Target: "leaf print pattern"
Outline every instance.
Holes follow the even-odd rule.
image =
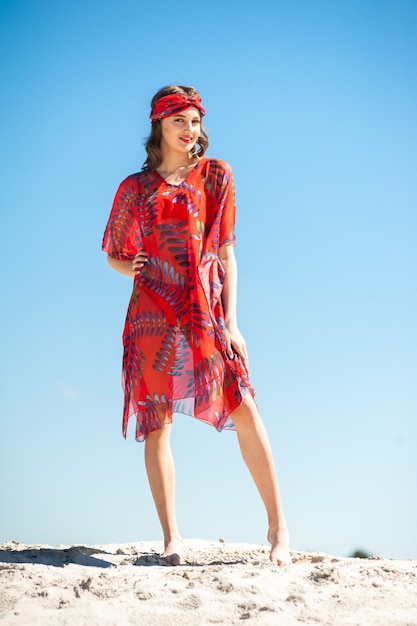
[[[171,326],[167,330],[161,343],[160,349],[156,354],[156,359],[153,365],[154,369],[172,376],[180,376],[188,361],[189,345],[185,333],[178,332],[178,328]]]
[[[212,159],[210,162],[210,167],[207,176],[203,178],[203,182],[205,182],[205,186],[206,190],[210,193],[213,198],[215,198],[218,191],[222,187],[224,178],[227,174],[226,170],[225,170],[217,160]]]
[[[179,186],[170,185],[156,172],[141,172],[127,177],[119,186],[104,234],[103,250],[117,259],[132,259],[139,250],[144,249],[149,257],[147,263],[135,278],[123,335],[123,383],[124,391],[123,432],[125,437],[130,416],[136,419],[136,439],[143,442],[148,433],[160,427],[156,406],[162,404],[169,415],[179,412],[192,416],[220,430],[233,428],[232,413],[242,402],[247,392],[254,394],[240,358],[229,359],[226,352],[224,316],[221,297],[225,274],[217,255],[221,245],[234,245],[235,201],[233,178],[229,165],[220,160],[203,158]]]
[[[146,357],[140,348],[138,344],[132,341],[130,341],[125,344],[123,362],[123,373],[126,387],[132,388],[139,385],[139,381],[142,377],[146,362]]]
[[[139,219],[138,219],[141,231],[144,237],[152,235],[153,226],[158,214],[158,199],[157,194],[151,192],[148,196],[146,193],[139,194],[137,206]]]
[[[103,240],[103,247],[110,256],[122,260],[132,259],[140,246],[141,236],[139,226],[135,219],[135,214],[140,201],[140,196],[135,185],[136,179],[135,175],[127,179],[120,185],[106,229]]]
[[[198,254],[198,259],[201,259],[203,254],[203,246],[205,230],[205,224],[201,222],[198,220],[196,220],[196,233],[192,234],[191,238],[196,240],[199,241]]]
[[[178,263],[178,265],[188,268],[188,250],[186,246],[186,243],[188,239],[188,224],[187,220],[183,220],[175,224],[169,223],[159,224],[155,226],[156,230],[159,231],[159,250],[162,250],[166,245],[169,252],[171,252]]]
[[[172,204],[177,204],[175,203],[183,204],[186,208],[189,214],[190,214],[194,217],[197,217],[199,213],[199,206],[202,195],[199,191],[196,192],[195,188],[191,185],[187,184],[186,179],[181,186],[181,191],[177,192],[178,191],[172,189],[164,192],[164,196],[170,197]]]
[[[131,330],[131,338],[162,336],[166,330],[166,318],[163,311],[154,311],[141,311],[137,312],[135,317],[132,315],[128,317]]]
[[[178,314],[186,305],[185,294],[187,287],[187,276],[181,274],[174,265],[170,265],[167,260],[162,261],[161,257],[148,257],[147,267],[142,271],[141,278],[142,287],[146,287],[165,301],[173,311]]]
[[[217,354],[216,354],[197,362],[195,369],[195,380],[198,402],[206,402],[210,398],[214,401],[217,397],[218,393],[221,397],[223,394],[223,384],[218,383],[223,380],[224,360]]]
[[[194,345],[199,348],[200,346],[200,337],[203,335],[208,337],[214,333],[213,324],[209,312],[198,303],[192,301],[190,308],[191,330],[191,340]]]

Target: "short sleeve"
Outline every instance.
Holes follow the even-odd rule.
[[[223,181],[221,187],[221,197],[220,195],[221,211],[220,233],[219,242],[220,245],[236,245],[235,228],[236,211],[235,196],[235,190],[233,176],[230,166],[226,163],[224,163],[224,170]]]
[[[141,236],[138,222],[136,218],[138,205],[140,196],[139,191],[139,184],[134,174],[125,179],[120,185],[115,196],[109,218],[106,226],[102,244],[102,250],[106,252],[112,257],[119,260],[126,260],[133,259],[137,252],[141,247]]]

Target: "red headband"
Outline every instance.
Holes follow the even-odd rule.
[[[163,118],[171,116],[191,107],[197,108],[203,117],[205,114],[205,110],[202,104],[200,96],[196,94],[192,96],[188,96],[184,94],[169,94],[158,99],[152,108],[150,116],[151,121],[161,120]]]

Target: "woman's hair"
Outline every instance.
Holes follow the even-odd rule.
[[[157,120],[152,123],[151,132],[145,144],[145,148],[147,153],[147,158],[142,166],[142,170],[149,171],[154,171],[159,167],[162,161],[162,151],[160,146],[162,135],[161,124],[161,120]],[[161,97],[173,94],[183,94],[187,96],[192,96],[198,94],[197,90],[192,87],[173,85],[161,88],[154,96],[151,101],[151,109]],[[197,141],[198,151],[195,145],[189,153],[191,157],[203,158],[209,144],[208,136],[201,120],[201,128],[200,135]]]

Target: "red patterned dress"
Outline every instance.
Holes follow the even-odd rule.
[[[220,245],[234,245],[235,202],[232,172],[227,163],[216,159],[202,158],[179,186],[169,184],[156,172],[141,172],[130,176],[122,182],[116,194],[103,239],[103,249],[112,257],[123,260],[133,259],[139,249],[145,249],[149,260],[135,278],[123,335],[123,378],[124,398],[123,433],[125,437],[130,416],[136,416],[136,440],[143,441],[148,433],[160,427],[155,406],[166,403],[169,417],[175,412],[193,416],[222,430],[234,428],[230,415],[242,402],[247,391],[254,394],[240,357],[230,359],[226,353],[223,310],[221,296],[224,274],[218,255]]]

